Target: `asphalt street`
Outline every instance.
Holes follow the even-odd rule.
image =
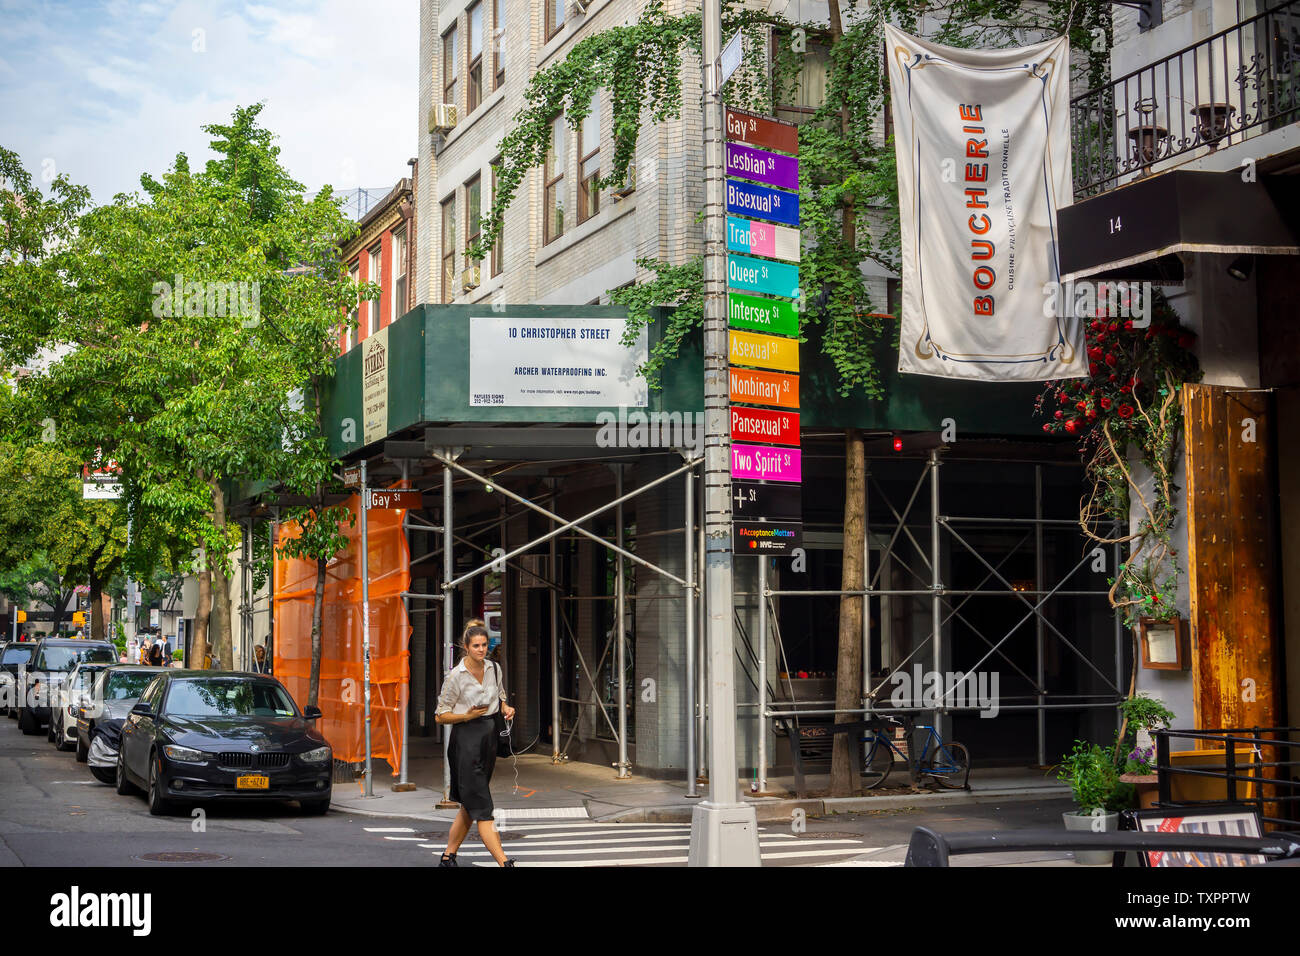
[[[150,816],[142,796],[119,797],[112,787],[98,783],[71,753],[57,752],[44,736],[22,736],[14,721],[0,717],[0,866],[108,867],[197,865],[218,866],[436,866],[446,833],[446,824],[357,814],[335,810],[322,817],[301,817],[295,803],[212,804],[166,817]],[[1069,801],[1049,800],[854,813],[807,819],[802,826],[764,823],[759,833],[764,866],[840,864],[869,856],[855,865],[898,866],[913,828],[921,824],[949,833],[1037,826],[1060,826],[1060,811],[1069,808]],[[601,823],[589,820],[507,820],[503,829],[506,851],[522,866],[674,866],[686,863],[690,825]],[[493,865],[483,846],[473,836],[463,845],[459,861],[466,866]]]

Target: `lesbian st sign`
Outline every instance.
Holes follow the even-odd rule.
[[[798,190],[798,159],[732,142],[726,144],[726,175],[751,180],[786,190]]]
[[[799,482],[801,478],[801,451],[797,448],[778,448],[732,443],[731,448],[732,463],[731,474],[733,479],[750,480],[765,480],[787,482]]]
[[[783,191],[727,178],[726,185],[727,212],[734,214],[768,220],[791,226],[799,225],[799,197],[797,193]]]

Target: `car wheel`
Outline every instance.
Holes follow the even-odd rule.
[[[326,798],[321,800],[299,800],[302,815],[311,816],[324,815],[328,810],[330,806],[330,798]]]
[[[30,709],[26,707],[21,707],[17,716],[19,728],[23,734],[33,736],[39,734],[40,727]]]
[[[100,782],[110,786],[115,785],[115,774],[114,770],[103,767],[90,767],[90,772],[93,777]]]
[[[55,720],[52,714],[49,722],[47,726],[46,736],[48,742],[57,747],[58,743],[58,740]]]
[[[88,748],[83,737],[79,731],[75,745],[75,758],[77,762],[86,763],[88,759]]]
[[[123,754],[119,752],[114,782],[116,791],[119,795],[131,795],[137,793],[138,789],[127,777],[124,761]]]
[[[151,756],[148,780],[148,789],[147,796],[149,812],[153,815],[158,816],[170,814],[173,810],[173,804],[162,796],[162,785],[160,777],[160,761],[155,757]]]

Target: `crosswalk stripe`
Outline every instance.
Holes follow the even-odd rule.
[[[507,855],[566,855],[605,854],[627,852],[637,852],[637,848],[625,845],[639,840],[629,840],[616,847],[592,846],[596,842],[608,843],[622,841],[589,841],[581,843],[549,842],[525,846],[515,843],[508,844],[505,848]],[[784,853],[762,854],[774,858],[861,853],[867,849],[857,841],[845,840],[800,841],[804,847],[839,845],[841,849],[801,850]],[[647,852],[671,849],[689,849],[689,841],[682,843],[640,848]],[[470,856],[491,856],[490,851],[483,849],[466,850],[462,848],[457,855]],[[765,848],[790,848],[789,843],[764,843],[760,841],[760,852]],[[675,838],[660,838],[640,838],[658,843]],[[564,847],[561,849],[540,849],[555,846]]]
[[[511,818],[507,817],[504,823],[497,821],[497,828],[512,831],[555,829],[582,830],[586,829],[599,830],[612,828],[622,831],[635,827],[639,829],[657,829],[690,830],[691,823],[647,823],[625,824],[606,822],[537,823],[515,824]]]
[[[384,837],[385,840],[394,841],[407,841],[418,842],[424,840],[424,837],[404,836],[393,836],[389,835]]]
[[[763,859],[779,859],[822,856],[844,855],[864,852],[865,848],[861,847],[851,848],[814,850],[771,853],[762,853]]]
[[[528,867],[552,867],[607,866],[637,865],[641,866],[688,863],[688,856],[681,856],[650,857],[615,859],[560,861],[537,860],[528,862]],[[496,862],[475,861],[473,865],[478,866],[496,866]]]
[[[375,833],[411,833],[415,832],[414,828],[406,827],[363,827],[364,831]]]

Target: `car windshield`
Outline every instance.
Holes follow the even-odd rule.
[[[168,715],[207,717],[226,716],[296,716],[295,705],[285,690],[276,683],[235,678],[207,678],[176,681],[169,692],[165,706]]]
[[[88,689],[92,686],[95,676],[104,668],[98,667],[80,667],[76,673],[76,689]]]
[[[156,672],[144,671],[131,671],[121,672],[113,671],[106,676],[105,698],[111,700],[138,699],[155,676]]]
[[[101,645],[80,646],[68,645],[55,645],[44,648],[35,666],[34,670],[61,671],[71,671],[80,662],[93,662],[116,663],[116,656],[113,648]]]
[[[30,660],[31,655],[34,648],[30,646],[25,646],[11,647],[5,649],[3,653],[3,657],[0,657],[0,664],[22,663]]]

